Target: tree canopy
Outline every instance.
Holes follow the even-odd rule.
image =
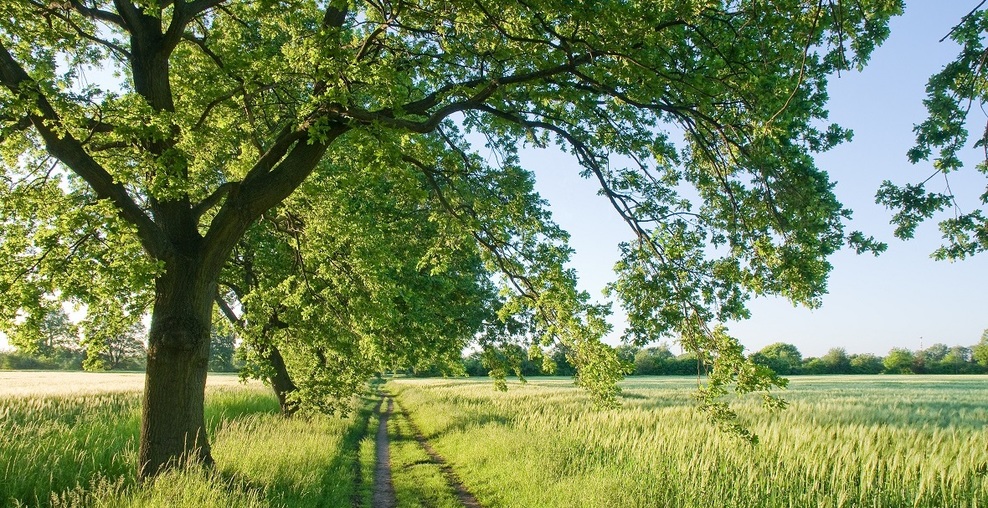
[[[716,398],[733,382],[739,391],[768,388],[781,381],[744,358],[742,346],[714,322],[746,317],[745,301],[752,294],[775,294],[812,306],[826,289],[829,255],[846,244],[861,251],[883,247],[845,226],[850,214],[835,197],[827,173],[814,165],[813,155],[847,139],[850,133],[826,122],[826,77],[839,70],[860,67],[888,34],[887,21],[903,9],[900,0],[671,2],[526,0],[522,1],[242,0],[11,0],[0,3],[0,148],[3,158],[0,247],[0,327],[9,331],[32,321],[54,301],[84,302],[92,313],[139,315],[151,307],[147,376],[139,458],[142,476],[187,460],[212,462],[201,409],[212,315],[222,276],[256,223],[304,185],[353,178],[381,193],[427,192],[431,205],[460,227],[501,290],[499,318],[522,326],[512,337],[540,348],[559,341],[569,345],[578,383],[604,403],[613,401],[624,364],[602,340],[607,311],[576,289],[564,233],[552,223],[517,155],[520,146],[557,146],[574,154],[581,166],[573,172],[594,180],[636,237],[625,245],[612,290],[629,314],[628,340],[642,342],[672,335],[711,369],[704,404],[717,421],[729,421],[730,409]],[[315,299],[286,300],[302,317],[328,311]],[[344,209],[322,202],[318,188],[308,201],[330,215]],[[118,74],[111,83],[86,79],[96,69]],[[415,174],[420,187],[387,186]],[[399,201],[412,216],[423,200]],[[452,244],[433,248],[440,253],[458,249]]]

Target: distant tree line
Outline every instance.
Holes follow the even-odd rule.
[[[82,370],[101,371],[105,370],[132,371],[144,371],[146,364],[146,330],[141,323],[125,327],[118,331],[102,330],[93,331],[93,335],[100,334],[97,348],[94,343],[63,310],[57,309],[49,312],[40,324],[37,333],[30,336],[12,338],[13,351],[0,351],[0,370]],[[236,352],[236,343],[234,335],[214,332],[211,337],[211,351],[209,367],[212,372],[236,372],[239,367]]]
[[[956,345],[952,347],[939,343],[914,351],[904,348],[893,348],[883,357],[867,353],[861,354],[849,354],[842,348],[832,348],[824,356],[804,358],[794,345],[785,343],[772,344],[751,355],[753,361],[771,368],[782,375],[857,374],[981,374],[988,373],[988,329],[978,344],[969,347]]]
[[[949,347],[941,342],[916,351],[905,348],[894,348],[884,357],[868,353],[848,354],[844,348],[833,348],[821,357],[804,357],[795,345],[781,342],[769,345],[749,356],[754,362],[771,368],[782,375],[864,374],[988,374],[988,330],[984,331],[978,345]],[[47,316],[39,328],[40,332],[29,339],[14,340],[15,351],[0,352],[0,370],[30,369],[43,370],[144,370],[146,358],[146,330],[141,326],[132,326],[120,332],[101,337],[99,348],[87,347],[87,341],[79,329],[64,312],[54,311]],[[520,346],[515,345],[496,352],[499,358],[485,358],[480,351],[467,354],[459,365],[429,365],[407,370],[405,374],[424,377],[454,375],[487,376],[490,364],[503,363],[510,366],[511,374],[526,376],[554,375],[571,377],[577,371],[570,360],[571,354],[564,346],[553,349],[541,357],[531,354]],[[665,345],[646,347],[622,345],[617,347],[618,356],[626,363],[630,375],[695,375],[705,372],[693,353],[675,354]],[[236,372],[239,368],[236,339],[233,334],[214,331],[211,338],[210,372]]]
[[[884,357],[868,353],[848,354],[844,348],[833,348],[821,357],[804,357],[795,345],[781,342],[769,345],[749,356],[754,362],[771,368],[781,375],[865,374],[988,374],[988,330],[985,331],[977,345],[949,347],[941,342],[916,351],[905,348],[894,348]],[[628,364],[631,375],[695,375],[704,372],[695,355],[689,353],[676,355],[667,346],[641,347],[622,345],[617,348],[620,357]],[[555,370],[545,369],[545,362],[530,358],[520,346],[515,357],[516,373],[525,376],[549,375],[572,376],[575,371],[568,359],[567,350],[553,349],[548,355]],[[463,368],[469,376],[487,376],[486,364],[481,353],[475,352],[463,357]],[[421,371],[419,375],[436,375],[441,371]]]

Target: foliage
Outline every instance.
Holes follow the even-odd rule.
[[[960,346],[953,346],[947,353],[938,367],[937,371],[941,372],[958,374],[963,373],[971,373],[975,372],[972,363],[972,352],[971,348]]]
[[[851,374],[878,374],[882,372],[884,367],[882,358],[872,354],[864,353],[866,354],[855,354],[850,357],[849,365]]]
[[[656,375],[663,371],[664,365],[675,356],[666,348],[646,348],[638,351],[633,357],[634,365],[634,374],[647,375]]]
[[[832,348],[820,359],[827,373],[835,374],[848,373],[850,370],[850,359],[843,348]]]
[[[84,355],[79,345],[79,330],[62,307],[46,301],[44,310],[32,316],[23,315],[21,325],[7,338],[20,354],[14,356],[9,360],[12,364],[21,366],[12,368],[80,368]],[[33,357],[35,362],[19,362],[18,358]],[[34,317],[40,318],[35,321]]]
[[[802,355],[794,345],[782,342],[778,343],[770,344],[751,356],[751,361],[768,367],[780,375],[787,375],[798,373],[802,362]]]
[[[373,151],[331,158],[332,176],[315,175],[291,198],[252,227],[234,252],[234,258],[220,278],[225,291],[220,307],[243,342],[247,376],[266,378],[273,376],[271,355],[277,350],[296,389],[291,395],[300,406],[329,410],[339,401],[345,402],[373,373],[406,371],[418,373],[457,374],[462,348],[497,326],[498,299],[488,271],[469,234],[443,213],[441,203],[430,197],[419,174],[378,165]]]
[[[109,329],[105,327],[92,331],[83,342],[87,349],[87,357],[83,366],[88,370],[143,370],[145,366],[147,332],[141,323],[129,323],[125,321],[115,329]]]
[[[916,365],[916,359],[914,354],[907,349],[901,348],[893,348],[885,358],[883,362],[886,370],[891,373],[912,373]]]
[[[972,348],[972,357],[981,367],[988,367],[988,328],[983,333],[980,342]]]
[[[0,273],[0,329],[8,331],[37,320],[48,297],[77,302],[94,311],[120,309],[119,316],[140,316],[153,300],[148,360],[163,362],[151,377],[144,428],[174,429],[175,437],[142,441],[142,457],[160,465],[182,453],[152,444],[198,442],[198,420],[154,427],[177,403],[188,402],[192,420],[201,415],[199,397],[188,390],[205,376],[212,305],[224,269],[261,217],[285,213],[277,207],[302,186],[355,178],[364,186],[416,176],[448,219],[468,233],[486,271],[499,273],[501,329],[517,320],[523,332],[490,339],[491,344],[522,341],[544,349],[561,342],[571,348],[578,382],[598,404],[613,405],[625,365],[604,342],[607,311],[576,289],[576,274],[565,267],[571,251],[532,187],[532,171],[519,166],[519,147],[555,145],[576,155],[582,176],[592,178],[634,232],[610,288],[630,315],[629,340],[642,343],[667,337],[679,339],[711,372],[706,408],[731,385],[741,393],[783,384],[767,370],[748,362],[736,340],[713,322],[748,317],[745,302],[750,294],[776,294],[813,307],[826,289],[830,255],[843,246],[878,252],[885,247],[845,227],[850,215],[833,194],[833,184],[812,157],[847,139],[851,133],[826,122],[826,80],[831,73],[862,66],[888,34],[888,18],[901,12],[902,0],[783,2],[768,7],[761,2],[417,2],[183,0],[160,2],[85,0],[55,3],[14,0],[0,4],[0,150],[4,161],[0,189],[0,253],[7,262]],[[294,329],[304,371],[323,377],[322,363],[355,372],[341,340],[325,363],[316,352],[327,326]],[[288,278],[288,308],[308,320],[334,312],[299,296],[297,279]],[[415,355],[426,349],[396,342],[379,354]],[[115,73],[117,77],[90,81],[85,75],[93,68]],[[332,211],[336,203],[302,191],[301,196]],[[254,308],[276,305],[267,291]],[[325,381],[331,392],[353,386]],[[193,376],[169,376],[190,365]],[[195,453],[208,463],[208,445]]]
[[[935,344],[924,350],[911,351],[904,348],[894,348],[886,358],[867,353],[849,354],[842,348],[832,348],[822,357],[803,358],[797,347],[787,343],[773,343],[747,357],[755,364],[770,368],[779,375],[913,374],[973,374],[988,373],[988,364],[978,364],[976,353],[985,353],[988,334],[984,335],[980,344],[970,347]],[[694,353],[686,353],[676,356],[664,345],[653,347],[640,347],[626,344],[616,347],[619,359],[633,366],[632,375],[649,375],[702,376],[706,374]],[[465,372],[472,376],[485,375],[482,363],[482,354],[474,352],[462,359]],[[524,376],[547,374],[566,376],[574,375],[572,371],[558,369],[552,372],[541,370],[529,360],[522,359],[521,369]],[[553,355],[561,365],[565,357],[562,351],[556,350]]]
[[[213,372],[236,372],[238,369],[235,359],[236,355],[236,336],[231,333],[223,333],[222,331],[214,329],[211,333],[210,357],[209,364],[209,370]]]
[[[0,369],[5,370],[57,370],[63,366],[51,360],[41,359],[32,355],[15,351],[9,352],[0,352]]]
[[[895,236],[905,239],[912,238],[918,225],[945,210],[953,212],[939,222],[944,244],[932,254],[936,259],[961,259],[988,250],[988,219],[981,208],[965,211],[957,201],[950,187],[949,176],[963,167],[962,154],[970,137],[966,125],[972,110],[983,109],[988,99],[988,76],[985,65],[985,35],[988,31],[988,11],[981,9],[984,3],[980,4],[949,31],[948,37],[961,46],[958,56],[928,81],[924,103],[928,113],[927,119],[915,127],[916,144],[908,153],[909,160],[915,164],[924,161],[932,161],[932,174],[921,183],[898,186],[889,181],[883,183],[877,195],[877,201],[896,211],[893,222],[896,226]],[[988,148],[988,129],[984,134],[976,136],[973,148]],[[927,190],[927,183],[942,179],[945,184],[943,191]],[[975,169],[988,175],[988,151],[986,157]],[[988,187],[980,199],[982,205],[988,204]]]

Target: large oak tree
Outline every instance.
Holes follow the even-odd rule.
[[[815,166],[812,155],[846,139],[849,133],[826,123],[826,76],[862,63],[887,35],[887,19],[901,11],[900,0],[661,1],[483,0],[6,0],[0,4],[0,110],[3,164],[0,296],[4,329],[17,327],[53,301],[76,299],[98,313],[102,301],[139,313],[143,301],[153,300],[139,458],[140,475],[152,475],[168,464],[212,461],[202,419],[210,324],[222,270],[251,226],[311,177],[374,167],[382,171],[416,171],[445,212],[465,228],[506,287],[503,316],[519,315],[537,341],[570,343],[580,383],[606,402],[623,366],[600,338],[607,330],[602,310],[575,289],[564,235],[545,221],[546,211],[531,189],[532,173],[518,164],[517,147],[557,145],[577,156],[580,176],[593,179],[636,236],[626,245],[613,290],[629,313],[629,340],[646,341],[672,334],[713,366],[706,405],[716,417],[728,412],[712,398],[732,379],[742,391],[778,382],[745,360],[736,341],[710,322],[744,317],[749,294],[778,294],[812,306],[826,289],[827,256],[848,242],[860,249],[876,247],[860,234],[844,231],[850,213],[837,201],[826,173]],[[117,79],[87,79],[95,68],[118,73]]]

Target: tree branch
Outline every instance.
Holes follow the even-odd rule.
[[[476,215],[468,204],[461,207],[466,210],[472,221],[466,219],[460,211],[460,207],[456,207],[447,197],[436,177],[435,170],[412,156],[403,155],[402,159],[419,169],[432,189],[443,208],[461,224],[469,229],[472,237],[491,254],[498,268],[507,278],[518,294],[528,299],[534,303],[540,312],[545,312],[539,304],[539,291],[528,277],[518,271],[510,267],[509,255],[499,246],[486,238],[497,238]]]
[[[0,122],[9,122],[10,125],[8,125],[0,129],[0,142],[6,140],[8,136],[15,132],[22,132],[28,129],[32,126],[32,119],[28,116],[16,118],[5,116],[0,116]]]
[[[242,318],[238,318],[230,306],[220,294],[217,294],[214,299],[222,313],[235,328],[239,330],[243,330],[243,322]]]
[[[119,25],[130,33],[134,37],[142,37],[144,34],[143,27],[140,19],[141,15],[140,11],[128,0],[113,0],[115,6],[118,12],[120,21]]]
[[[226,1],[227,0],[196,0],[186,5],[184,9],[186,16],[191,19],[206,11],[215,7]]]
[[[500,88],[510,85],[529,83],[572,71],[582,64],[591,61],[591,55],[587,54],[571,58],[567,63],[545,69],[493,79],[477,79],[446,85],[424,98],[404,105],[398,108],[388,108],[376,111],[368,111],[355,108],[345,108],[341,105],[330,105],[325,108],[327,112],[364,123],[381,123],[390,127],[418,133],[430,133],[445,119],[455,113],[471,109],[479,109]],[[395,112],[400,111],[416,114],[423,114],[431,108],[438,105],[443,95],[455,89],[476,87],[486,84],[486,86],[467,99],[448,104],[431,114],[427,119],[420,121],[397,118]]]
[[[122,28],[126,28],[125,23],[122,17],[114,13],[95,8],[86,7],[80,0],[70,0],[70,4],[74,10],[91,19],[96,19],[116,25]]]
[[[70,26],[79,36],[113,51],[127,58],[130,58],[130,52],[119,45],[91,34],[83,30],[68,14],[61,10],[51,9],[40,4],[34,3],[40,8],[44,9],[46,13],[51,15],[60,19]],[[107,17],[117,18],[112,23],[121,25],[122,21],[119,17],[107,12],[96,9],[91,9],[87,8],[76,0],[72,0],[72,5],[78,13],[85,17],[106,20]],[[100,17],[95,13],[101,13],[106,16]]]
[[[308,131],[309,125],[303,130],[285,132],[279,141],[255,166],[238,186],[231,188],[223,205],[210,224],[203,245],[208,245],[210,250],[204,253],[205,262],[219,264],[226,262],[226,255],[234,246],[248,226],[266,211],[281,202],[289,195],[311,174],[331,143],[350,128],[342,124],[337,124],[324,133],[321,139],[314,139]]]
[[[137,227],[139,237],[146,251],[157,259],[161,259],[169,249],[160,229],[136,203],[119,182],[115,182],[112,176],[86,152],[82,144],[69,133],[56,111],[26,72],[14,59],[0,40],[0,83],[16,96],[26,99],[32,99],[40,112],[29,115],[32,123],[44,141],[49,152],[86,181],[101,199],[107,199],[114,203],[123,218]]]
[[[221,185],[212,193],[207,197],[193,207],[192,212],[193,218],[196,222],[207,211],[217,205],[224,196],[235,189],[239,184],[239,182],[226,182]]]

